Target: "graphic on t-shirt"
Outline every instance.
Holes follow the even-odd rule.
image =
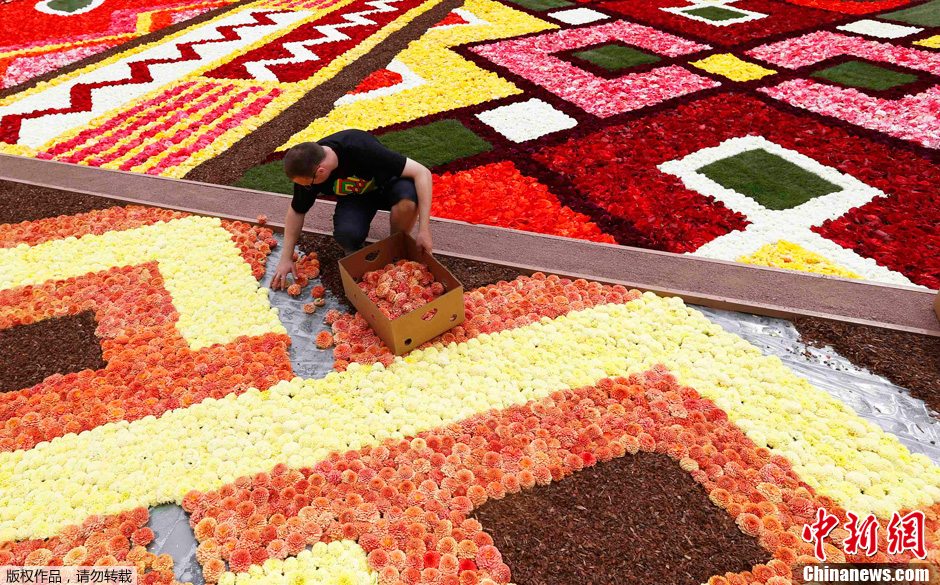
[[[334,184],[334,193],[337,195],[343,195],[358,194],[366,192],[370,190],[374,187],[374,179],[366,180],[353,176],[337,179]]]

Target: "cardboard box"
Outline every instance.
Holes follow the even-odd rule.
[[[341,259],[339,265],[345,294],[352,304],[395,355],[402,355],[465,321],[464,290],[462,284],[442,265],[428,253],[419,253],[415,240],[409,234],[399,233],[364,248]],[[366,272],[381,268],[400,259],[417,261],[427,266],[437,281],[444,285],[445,291],[440,297],[391,321],[359,287],[358,283]],[[433,316],[425,320],[424,316],[433,312]]]

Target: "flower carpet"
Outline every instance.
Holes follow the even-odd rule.
[[[848,278],[940,289],[940,221],[936,171],[940,144],[940,4],[935,0],[467,0],[462,4],[440,0],[259,0],[228,5],[221,1],[182,3],[129,0],[103,5],[97,0],[47,0],[34,5],[17,1],[0,6],[7,27],[26,17],[38,24],[23,41],[0,49],[0,72],[8,89],[0,100],[0,152],[171,177],[188,177],[278,191],[290,191],[277,160],[288,146],[352,126],[377,133],[383,142],[435,170],[434,216],[464,221]],[[361,82],[333,103],[290,109],[304,96],[328,95],[352,76]],[[407,28],[414,41],[390,60],[380,50],[393,34]],[[446,6],[457,7],[430,29],[412,30],[418,16]],[[126,40],[147,32],[147,42]]]
[[[184,23],[215,9],[224,8],[230,4],[230,0],[202,0],[184,1],[152,0],[120,0],[106,3],[102,0],[43,0],[39,2],[11,2],[3,4],[0,34],[0,88],[11,88],[49,74],[75,63],[129,43],[143,36],[180,23]]]
[[[55,349],[37,345],[31,361],[44,362],[48,370],[25,378],[4,362],[0,383],[0,565],[135,566],[143,583],[176,583],[173,557],[151,551],[156,536],[148,524],[153,506],[175,502],[187,512],[204,583],[437,583],[454,585],[552,582],[552,575],[579,576],[601,564],[601,578],[633,582],[636,563],[662,568],[665,557],[639,558],[649,538],[664,538],[661,555],[676,554],[680,573],[654,573],[658,583],[785,585],[800,564],[819,561],[896,562],[940,560],[940,467],[839,399],[676,298],[539,273],[472,288],[465,296],[467,322],[405,356],[393,357],[357,316],[335,310],[307,317],[327,322],[335,370],[322,378],[296,377],[288,352],[291,340],[259,279],[278,240],[265,227],[131,205],[0,226],[0,336],[24,341],[54,332],[83,340],[72,347],[88,353],[87,362],[60,361]],[[532,557],[518,543],[541,528],[511,520],[524,513],[546,524],[544,533],[567,539]],[[588,536],[609,513],[623,534],[579,542],[579,521]],[[309,277],[300,295],[323,298],[319,279]],[[634,491],[593,498],[599,483]],[[304,265],[335,270],[308,257]],[[592,556],[604,544],[614,556]]]

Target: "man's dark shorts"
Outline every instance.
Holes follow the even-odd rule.
[[[391,180],[384,188],[368,193],[338,197],[333,219],[334,223],[334,237],[347,252],[357,250],[362,247],[367,237],[371,223],[378,210],[390,211],[393,206],[403,200],[410,200],[417,204],[418,200],[416,189],[412,179],[399,177]]]

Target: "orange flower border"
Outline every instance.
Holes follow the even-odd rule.
[[[146,526],[149,519],[148,509],[140,507],[119,514],[103,516],[99,515],[90,516],[79,526],[69,526],[54,538],[28,540],[15,543],[7,543],[0,548],[0,565],[27,566],[136,566],[140,585],[151,585],[175,583],[172,557],[168,554],[157,555],[147,551],[146,546],[154,540],[154,532]]]
[[[256,387],[262,390],[293,376],[288,350],[290,338],[282,333],[240,337],[231,343],[192,351],[175,326],[178,316],[155,261],[128,267],[119,267],[74,278],[0,291],[0,329],[90,310],[94,311],[98,325],[96,331],[107,366],[97,371],[85,370],[65,375],[53,375],[30,388],[0,394],[0,450],[28,449],[40,442],[119,420],[131,421],[198,403],[208,397],[217,398]],[[181,218],[189,214],[162,209],[133,206],[119,207],[70,216],[0,226],[0,248],[25,243],[32,245],[56,239],[130,229]],[[273,232],[241,222],[222,222],[257,277],[263,274]]]
[[[430,582],[454,585],[509,582],[511,574],[487,531],[468,514],[488,500],[559,480],[587,466],[640,451],[665,453],[701,484],[715,504],[729,512],[742,531],[756,538],[774,559],[747,572],[713,577],[711,584],[789,584],[793,563],[812,561],[812,546],[799,538],[801,528],[821,506],[845,520],[845,511],[800,480],[786,459],[759,448],[728,420],[726,413],[689,387],[681,387],[665,368],[656,368],[641,375],[600,381],[597,386],[558,392],[545,399],[472,417],[461,423],[422,434],[415,439],[389,440],[380,445],[333,455],[313,468],[291,469],[280,463],[269,472],[242,478],[212,493],[189,492],[183,502],[200,545],[197,552],[207,583],[216,582],[224,570],[242,571],[269,558],[283,559],[320,540],[355,539],[367,551],[369,562],[383,584]],[[927,510],[931,555],[937,555],[938,505]],[[880,555],[872,559],[849,557],[852,562],[899,562],[911,558]],[[846,558],[831,544],[826,545],[833,558]]]

